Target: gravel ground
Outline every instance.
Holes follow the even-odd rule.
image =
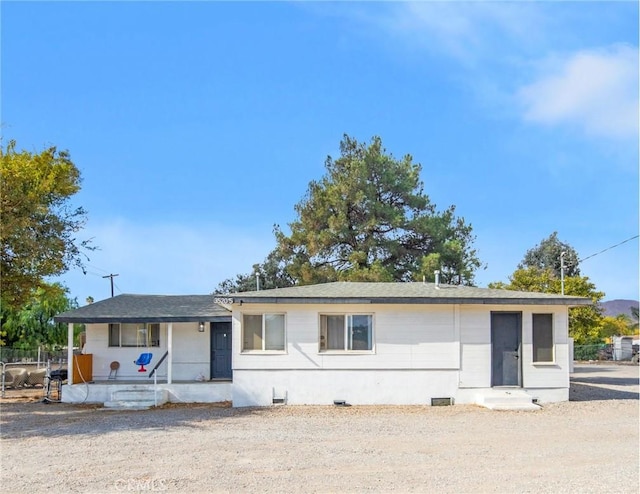
[[[593,364],[577,366],[572,377],[571,402],[545,406],[538,412],[496,412],[473,406],[433,407],[306,407],[280,406],[268,408],[238,409],[208,405],[171,405],[148,411],[109,411],[95,407],[6,399],[1,402],[1,491],[9,493],[66,492],[112,493],[117,492],[383,492],[518,493],[522,492],[637,493],[639,483],[638,366]]]

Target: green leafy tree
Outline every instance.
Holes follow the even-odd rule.
[[[606,316],[601,319],[599,333],[602,337],[607,338],[624,335],[633,334],[635,328],[629,317],[623,314],[614,317],[612,316]]]
[[[570,295],[591,298],[593,305],[569,308],[569,330],[577,345],[597,343],[603,341],[602,328],[602,311],[599,304],[605,294],[597,290],[595,285],[585,276],[565,277],[565,294]],[[499,282],[489,284],[489,288],[493,288],[544,293],[561,293],[561,281],[551,268],[543,269],[535,267],[517,269],[509,278],[509,283]]]
[[[220,293],[256,290],[256,275],[264,289],[334,281],[387,281],[434,280],[434,270],[440,270],[443,283],[472,284],[475,271],[480,265],[473,243],[472,227],[455,215],[454,205],[439,213],[424,192],[420,178],[421,166],[414,163],[410,155],[398,160],[386,152],[379,137],[374,137],[368,146],[345,135],[340,145],[341,155],[337,160],[327,157],[325,177],[309,184],[305,197],[295,207],[298,218],[290,224],[291,234],[287,235],[276,225],[274,229],[277,245],[263,263],[254,265],[251,273],[238,275],[219,284],[216,291]]]
[[[17,309],[29,299],[33,290],[44,285],[46,277],[62,274],[73,266],[82,267],[82,248],[91,249],[88,241],[80,241],[74,236],[85,225],[86,215],[82,207],[74,208],[69,203],[70,198],[80,190],[80,172],[71,160],[68,152],[51,147],[39,153],[15,150],[15,141],[10,141],[6,149],[0,148],[1,167],[0,196],[0,212],[2,219],[0,230],[0,264],[1,274],[0,285],[2,306],[11,309]]]
[[[298,218],[289,225],[291,232],[289,236],[276,227],[278,248],[287,265],[285,269],[294,282],[304,284],[341,280],[350,281],[407,281],[425,276],[432,281],[434,268],[439,268],[443,283],[473,284],[475,270],[480,266],[473,244],[472,228],[461,218],[455,217],[455,205],[439,212],[424,193],[420,178],[421,166],[415,163],[409,154],[398,160],[386,152],[379,137],[374,137],[369,144],[361,143],[345,135],[340,145],[341,156],[335,160],[328,156],[325,164],[326,174],[318,181],[311,182],[304,198],[295,207]]]
[[[568,244],[561,241],[558,238],[557,232],[553,232],[548,238],[544,239],[532,249],[528,250],[518,267],[519,269],[526,268],[551,269],[557,278],[561,278],[561,256],[564,251],[564,256],[565,276],[572,277],[580,275],[578,255],[574,248]]]
[[[295,280],[288,273],[286,269],[287,266],[285,261],[277,248],[267,255],[267,257],[263,263],[255,264],[253,266],[252,272],[248,274],[239,274],[234,278],[225,280],[219,284],[216,289],[216,293],[226,293],[252,291],[257,289],[259,279],[260,289],[265,289],[280,288],[295,285]]]
[[[0,345],[21,349],[31,349],[41,346],[52,348],[58,346],[65,346],[67,342],[67,325],[53,322],[53,317],[58,314],[78,307],[77,300],[69,298],[67,288],[59,284],[42,284],[37,289],[33,290],[29,299],[20,309],[15,310],[6,306],[2,306],[2,328],[3,334]],[[76,328],[76,333],[82,329]]]
[[[627,323],[628,321],[627,330],[627,334],[637,334],[640,328],[639,313],[639,307],[635,306],[630,306],[630,317],[627,317]]]

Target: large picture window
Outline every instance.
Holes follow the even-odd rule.
[[[554,362],[553,327],[553,314],[533,314],[533,324],[532,328],[533,332],[533,362]]]
[[[284,314],[243,314],[243,351],[285,351],[285,318]]]
[[[156,323],[111,323],[109,326],[109,347],[159,347],[160,324]]]
[[[327,314],[320,316],[320,341],[319,348],[321,352],[330,351],[371,351],[373,347],[373,316],[369,314],[343,314],[337,315]]]

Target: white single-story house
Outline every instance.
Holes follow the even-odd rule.
[[[181,296],[122,295],[58,315],[56,321],[69,323],[70,349],[73,345],[73,322],[86,324],[86,343],[83,352],[92,356],[91,383],[71,379],[62,389],[62,401],[109,402],[152,385],[151,372],[164,401],[231,401],[234,406],[266,406],[274,403],[305,404],[404,405],[445,403],[496,405],[507,403],[510,397],[522,405],[569,400],[570,344],[568,333],[568,307],[591,304],[589,299],[570,296],[422,283],[338,282],[223,295]],[[134,362],[141,353],[154,354],[144,373]],[[120,363],[114,378],[112,362]]]

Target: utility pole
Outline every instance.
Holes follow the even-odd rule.
[[[120,274],[111,274],[109,275],[103,276],[103,278],[110,278],[111,290],[111,297],[114,297],[114,285],[113,278],[119,275]]]
[[[565,271],[564,258],[566,254],[567,253],[563,251],[560,256],[561,270],[561,294],[564,295],[564,269]]]

